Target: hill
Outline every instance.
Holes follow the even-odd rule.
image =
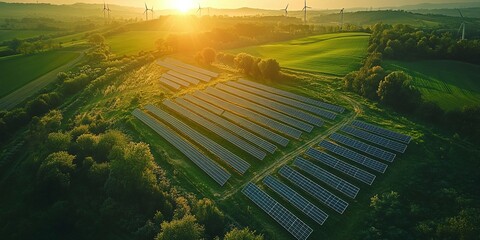
[[[266,58],[273,58],[277,60],[282,67],[314,72],[319,72],[333,75],[342,76],[353,70],[358,69],[359,66],[366,53],[366,49],[368,42],[369,34],[363,33],[336,33],[334,34],[326,34],[303,38],[289,41],[237,49],[230,51],[235,53],[244,52],[256,56]]]
[[[401,70],[406,72],[412,76],[414,85],[420,90],[424,99],[438,103],[441,108],[445,110],[461,109],[463,107],[480,105],[480,84],[478,81],[478,74],[480,71],[480,66],[462,62],[446,60],[427,60],[425,61],[404,62],[402,61],[385,61],[385,65],[388,70]]]

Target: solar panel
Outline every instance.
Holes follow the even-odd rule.
[[[387,139],[371,133],[361,130],[348,126],[342,126],[341,130],[351,135],[370,142],[387,148],[401,153],[404,153],[407,147],[407,145],[391,140]]]
[[[172,70],[170,70],[167,72],[170,76],[171,75],[184,80],[189,82],[194,85],[196,85],[201,82],[198,79],[182,74]]]
[[[298,240],[304,240],[308,238],[313,231],[311,228],[282,205],[267,194],[255,185],[250,182],[243,188],[242,193],[255,203],[259,207],[277,222]]]
[[[277,148],[275,145],[236,125],[236,124],[230,122],[219,116],[215,115],[215,114],[203,109],[196,105],[181,98],[176,98],[175,102],[185,107],[199,115],[223,127],[231,132],[236,134],[253,143],[270,153],[274,153]]]
[[[151,128],[181,152],[196,165],[206,173],[216,182],[222,187],[231,176],[226,170],[222,168],[210,158],[206,156],[184,139],[178,135],[172,130],[162,123],[154,119],[148,115],[136,108],[132,113],[137,118]]]
[[[290,137],[298,139],[302,133],[301,131],[272,119],[259,114],[244,108],[235,105],[227,102],[215,97],[206,94],[202,92],[197,91],[193,95],[198,98],[210,103],[218,106],[224,109],[226,109],[239,115],[261,124],[265,126],[275,130]]]
[[[152,105],[145,106],[145,108],[164,121],[175,128],[182,133],[182,135],[186,136],[196,143],[203,147],[217,156],[221,160],[225,162],[230,166],[242,174],[246,172],[250,165],[246,162],[220,145],[196,131],[181,121],[167,113]]]
[[[321,142],[320,142],[319,146],[323,147],[332,152],[340,156],[341,156],[358,163],[364,166],[381,173],[384,173],[388,165],[353,151],[349,149],[344,147],[325,140]]]
[[[379,148],[348,137],[342,134],[337,133],[333,133],[330,137],[330,139],[358,150],[386,161],[393,162],[394,158],[395,158],[396,154],[389,152]]]
[[[224,110],[211,104],[204,101],[198,98],[191,95],[184,95],[183,98],[211,112],[212,112],[217,115],[221,115],[224,111]]]
[[[169,80],[164,78],[162,78],[161,77],[160,82],[163,84],[173,89],[178,90],[182,87],[180,85]]]
[[[328,217],[326,213],[317,207],[298,193],[280,181],[276,178],[272,176],[268,176],[263,179],[263,183],[278,194],[289,202],[295,207],[316,222],[321,225],[325,222]]]
[[[342,215],[348,206],[348,203],[330,192],[316,183],[312,181],[298,172],[286,165],[284,165],[279,171],[280,175],[281,175],[297,186],[305,191],[327,206],[331,208]]]
[[[359,180],[371,186],[376,176],[372,174],[356,167],[336,158],[326,153],[317,150],[312,148],[307,150],[306,155],[322,163],[343,173]]]
[[[165,58],[164,61],[181,67],[195,71],[200,73],[214,78],[218,77],[219,74],[205,69],[201,68],[188,64],[182,62],[178,60],[171,58]]]
[[[182,73],[182,74],[190,76],[196,78],[205,82],[209,82],[211,79],[211,77],[209,76],[204,75],[194,71],[180,67],[177,66],[160,60],[157,60],[157,64],[163,67]]]
[[[243,79],[241,79],[237,81],[239,82],[246,85],[247,85],[267,91],[275,94],[290,98],[306,103],[318,106],[330,110],[341,113],[345,110],[343,107],[327,103],[306,97],[296,94],[271,87],[261,84],[250,81]]]
[[[245,91],[223,84],[217,84],[216,87],[224,91],[258,104],[272,109],[285,114],[286,115],[296,118],[308,123],[318,126],[322,126],[324,122],[322,119],[309,113],[303,111],[266,98]]]
[[[305,159],[301,157],[297,157],[294,163],[295,166],[311,175],[335,189],[339,191],[349,197],[354,199],[358,193],[360,189],[352,184],[342,179],[319,167]]]
[[[214,133],[219,136],[238,147],[256,158],[260,160],[264,159],[267,154],[256,147],[218,126],[201,116],[196,114],[181,106],[169,100],[165,100],[163,103],[164,105],[180,114],[185,117]]]
[[[313,126],[297,119],[293,118],[281,113],[259,105],[250,101],[241,98],[220,90],[209,87],[204,91],[207,93],[218,98],[220,98],[235,104],[240,105],[244,107],[264,115],[271,118],[282,122],[290,125],[298,129],[302,130],[306,132],[311,132]]]
[[[325,110],[315,106],[311,105],[289,98],[278,95],[259,89],[235,82],[230,81],[225,83],[226,84],[239,89],[250,92],[269,99],[295,107],[312,113],[332,120],[336,118],[336,114],[332,112]]]
[[[357,120],[356,120],[352,122],[353,127],[354,126],[376,134],[395,140],[399,141],[403,143],[408,144],[411,140],[411,136],[409,136],[402,134],[377,126]]]
[[[164,73],[166,74],[162,74],[162,77],[169,80],[174,82],[182,86],[189,87],[190,85],[190,83],[181,79],[175,77],[171,75]]]

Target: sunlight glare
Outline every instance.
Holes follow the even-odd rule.
[[[192,9],[194,7],[194,3],[193,0],[176,0],[175,4],[175,8],[179,11],[183,13],[185,13]]]

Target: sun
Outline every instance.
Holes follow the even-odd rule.
[[[194,2],[191,0],[176,0],[174,4],[175,8],[179,11],[183,13],[185,13],[192,9],[194,6]]]

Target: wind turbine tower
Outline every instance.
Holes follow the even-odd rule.
[[[342,8],[340,12],[341,17],[340,26],[340,31],[344,30],[343,29],[344,17],[344,8]]]
[[[146,21],[148,21],[148,11],[152,10],[148,8],[146,2],[145,4],[145,9],[144,13],[145,15]]]
[[[289,4],[287,4],[285,8],[281,10],[284,10],[285,17],[288,17],[288,10]]]
[[[105,2],[104,3],[103,9],[104,17],[105,22],[106,20],[106,14],[108,10],[107,11],[107,6]]]
[[[200,2],[198,5],[197,14],[199,14],[200,18],[202,15],[202,9],[203,9],[200,4]]]
[[[106,8],[108,19],[109,22],[110,20],[110,13],[111,11],[108,4],[107,5],[107,10]]]
[[[464,19],[464,17],[460,10],[458,9],[457,9],[461,17],[462,21],[460,25],[460,27],[457,34],[461,32],[459,31],[462,31],[461,38],[461,40],[464,40],[465,38],[465,27],[466,23]]]
[[[304,0],[304,8],[301,10],[304,11],[304,24],[307,24],[307,8],[312,8],[308,6],[307,5],[306,0]]]

